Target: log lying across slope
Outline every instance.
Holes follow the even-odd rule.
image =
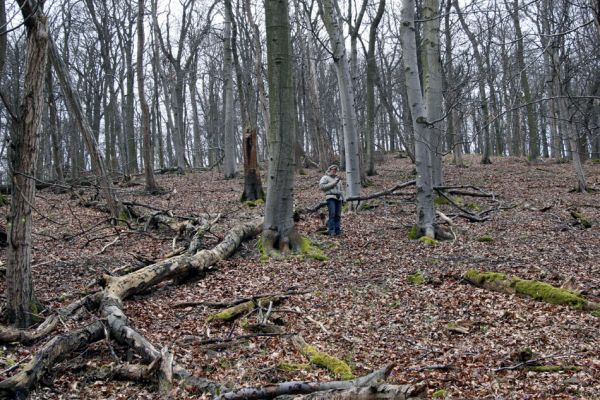
[[[187,274],[195,271],[199,272],[209,267],[219,260],[229,257],[243,241],[258,234],[262,228],[262,219],[235,226],[221,242],[211,250],[203,250],[191,255],[185,254],[165,260],[120,277],[103,276],[104,287],[99,308],[102,318],[108,322],[106,327],[100,322],[95,322],[88,326],[53,338],[18,373],[0,383],[0,397],[7,398],[24,397],[54,364],[64,359],[73,351],[81,351],[89,344],[104,338],[106,329],[111,337],[135,350],[148,364],[163,356],[159,350],[134,329],[130,325],[128,319],[122,310],[122,302],[127,298],[151,287],[163,281]],[[175,365],[165,366],[170,370],[175,377],[184,379],[200,389],[215,393],[221,390],[220,385],[207,381],[192,378],[190,373]]]
[[[262,229],[262,219],[235,226],[219,244],[210,250],[204,250],[191,254],[185,254],[167,259],[119,277],[104,275],[101,280],[103,291],[93,296],[93,301],[78,301],[65,309],[72,313],[76,308],[85,306],[99,312],[102,318],[84,327],[56,336],[43,346],[19,372],[0,383],[0,398],[26,398],[35,385],[59,362],[68,358],[74,352],[82,352],[92,343],[105,339],[107,335],[136,352],[145,363],[141,365],[122,364],[114,371],[114,375],[134,379],[157,380],[161,391],[168,392],[174,379],[180,380],[187,389],[229,399],[258,398],[292,395],[303,397],[317,391],[317,398],[389,398],[406,399],[421,395],[424,387],[409,385],[396,386],[379,384],[391,372],[389,367],[356,380],[324,383],[288,382],[262,388],[246,388],[232,391],[216,382],[194,376],[176,363],[171,352],[166,347],[158,348],[132,327],[122,308],[123,301],[133,295],[148,289],[161,282],[194,272],[202,272],[215,263],[232,255],[243,241],[260,233]]]

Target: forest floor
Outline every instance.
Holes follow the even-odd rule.
[[[274,307],[271,317],[288,333],[300,333],[309,344],[348,362],[357,377],[394,362],[395,366],[388,382],[425,385],[426,395],[462,399],[541,399],[600,398],[600,318],[592,313],[477,288],[467,283],[461,275],[469,269],[497,271],[560,286],[566,281],[592,301],[600,302],[600,193],[581,194],[570,191],[575,185],[573,165],[543,162],[531,166],[517,158],[493,158],[493,165],[480,165],[477,158],[467,158],[468,168],[444,165],[447,185],[473,185],[495,194],[497,200],[463,197],[465,206],[477,211],[500,205],[487,222],[475,223],[456,217],[452,229],[457,239],[430,246],[406,236],[415,219],[414,186],[402,190],[403,194],[369,201],[375,208],[342,215],[343,236],[330,238],[318,232],[323,223],[317,214],[304,214],[297,229],[324,250],[330,260],[319,261],[296,255],[261,263],[256,239],[244,243],[231,259],[218,263],[204,278],[177,285],[171,281],[126,301],[124,308],[134,327],[157,346],[168,346],[177,361],[196,374],[233,387],[262,385],[290,380],[325,381],[335,378],[319,367],[282,372],[280,363],[307,363],[286,337],[259,337],[241,341],[222,349],[209,349],[201,344],[203,340],[247,335],[239,322],[207,324],[207,317],[216,310],[204,306],[175,308],[181,302],[220,302],[293,290],[307,293],[290,297]],[[34,228],[33,272],[36,293],[41,303],[54,308],[69,304],[83,293],[98,289],[94,282],[101,274],[135,262],[135,256],[158,260],[171,251],[174,234],[169,228],[141,232],[125,225],[110,227],[103,212],[81,206],[79,197],[45,190],[37,192]],[[119,189],[120,198],[171,210],[177,215],[222,214],[214,236],[208,235],[204,247],[211,248],[235,222],[263,212],[262,206],[252,208],[239,202],[243,179],[224,180],[218,171],[158,176],[158,183],[169,192],[159,196],[143,195],[141,186]],[[53,399],[82,398],[161,398],[154,385],[99,378],[98,370],[115,361],[113,356],[134,361],[136,356],[105,340],[57,365],[31,397]],[[388,156],[365,193],[376,192],[414,178],[409,161]],[[322,171],[306,170],[296,177],[295,192],[297,208],[312,207],[323,199],[317,185]],[[17,345],[0,347],[0,380],[15,362],[25,362],[47,339],[28,347]],[[553,372],[538,372],[519,367],[529,349],[545,365],[560,365],[564,369]],[[589,186],[600,190],[600,164],[586,164]],[[77,319],[65,321],[58,330],[72,329],[95,317],[80,313]],[[578,209],[593,225],[584,229],[570,214]],[[172,398],[195,397],[180,387],[170,394]],[[426,279],[423,284],[413,284],[408,277],[420,271]],[[449,215],[457,212],[448,204],[438,208]],[[1,249],[0,260],[6,263],[6,249]],[[4,293],[4,281],[0,276],[0,293]],[[88,198],[94,193],[84,191],[82,197]],[[256,313],[246,317],[252,323]],[[0,210],[3,218],[8,206]]]

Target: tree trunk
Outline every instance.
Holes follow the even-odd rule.
[[[322,17],[330,39],[337,78],[339,90],[339,95],[342,113],[342,123],[344,136],[345,161],[347,193],[347,197],[359,196],[361,189],[360,147],[354,99],[354,92],[351,79],[343,34],[341,18],[337,4],[334,0],[322,0],[322,6],[323,10]]]
[[[236,176],[236,142],[235,137],[233,93],[233,58],[231,44],[231,22],[227,12],[225,16],[223,39],[224,62],[223,69],[224,93],[225,93],[224,102],[224,116],[225,120],[224,145],[224,173],[226,180]]]
[[[254,201],[260,199],[264,199],[264,193],[261,181],[257,156],[257,134],[256,129],[247,128],[244,137],[243,145],[244,159],[244,190],[242,198],[242,201]]]
[[[269,103],[270,115],[270,130],[268,134],[268,150],[269,164],[267,177],[268,185],[263,233],[263,244],[266,250],[278,249],[282,251],[297,250],[299,245],[299,238],[296,232],[293,217],[293,193],[295,164],[294,159],[294,152],[296,144],[296,135],[291,50],[290,27],[288,11],[288,0],[265,0],[265,12],[267,39],[268,77],[270,99]]]
[[[145,179],[145,190],[150,193],[156,193],[158,189],[154,176],[154,167],[151,143],[150,120],[150,113],[148,104],[146,99],[144,83],[145,84],[143,72],[144,60],[143,56],[144,48],[144,0],[138,0],[137,27],[137,52],[136,56],[137,76],[137,81],[140,105],[141,109],[141,132],[143,147],[143,155]]]
[[[382,18],[385,7],[385,0],[380,0],[377,13],[370,26],[368,51],[366,56],[367,60],[367,84],[366,88],[367,94],[367,118],[366,141],[366,175],[371,176],[376,175],[374,160],[375,138],[375,85],[377,73],[377,65],[375,57],[375,53],[377,36],[377,28]]]
[[[419,76],[415,34],[414,11],[415,5],[414,0],[403,0],[401,11],[401,40],[404,56],[404,67],[408,96],[415,135],[415,149],[417,176],[417,236],[427,236],[431,238],[435,238],[435,211],[433,201],[432,173],[430,139],[431,135],[430,126],[426,119]]]
[[[439,0],[425,0],[423,7],[424,29],[424,34],[422,50],[424,54],[423,61],[423,74],[425,117],[428,123],[431,124],[430,131],[430,153],[432,169],[432,182],[433,186],[443,186],[442,159],[443,132],[442,125],[442,99],[443,101],[441,66],[439,41],[440,31]]]
[[[465,21],[457,1],[455,0],[453,4],[462,27],[469,39],[473,48],[474,55],[478,69],[478,81],[479,95],[483,117],[483,138],[482,155],[481,164],[490,164],[491,141],[489,125],[489,114],[488,103],[485,86],[486,86],[485,75],[485,66],[479,50],[479,45],[476,38]]]
[[[27,30],[25,71],[23,100],[18,117],[14,122],[9,155],[11,170],[11,203],[10,212],[7,218],[8,234],[8,245],[6,280],[6,309],[8,320],[18,328],[25,328],[31,325],[38,311],[33,289],[31,270],[32,228],[32,218],[31,213],[35,203],[35,176],[39,140],[43,111],[43,91],[48,52],[48,34],[47,17],[41,14],[41,10],[35,10],[24,0],[19,2]]]
[[[49,127],[51,138],[52,162],[54,170],[54,178],[59,182],[64,182],[64,171],[63,166],[64,162],[63,157],[63,152],[59,132],[58,115],[56,103],[54,97],[55,96],[52,72],[50,63],[47,63],[46,84],[48,101],[49,123]]]
[[[107,172],[103,157],[94,138],[93,133],[88,121],[83,114],[78,94],[74,91],[69,74],[58,52],[58,49],[50,37],[49,39],[50,59],[61,83],[61,87],[70,113],[77,124],[80,131],[83,136],[92,161],[92,168],[100,182],[100,189],[103,194],[112,217],[116,221],[119,217],[121,209],[121,205],[117,198],[110,178]]]
[[[517,67],[520,73],[521,88],[523,96],[523,101],[526,105],[527,117],[527,123],[529,132],[529,148],[528,157],[529,161],[534,162],[538,160],[540,155],[539,144],[539,135],[536,117],[534,114],[534,108],[524,58],[524,50],[523,37],[520,24],[519,15],[519,5],[518,0],[514,0],[511,14],[515,28],[516,39],[517,43],[516,55],[517,59]]]

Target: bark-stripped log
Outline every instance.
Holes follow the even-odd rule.
[[[103,276],[105,286],[100,304],[101,315],[108,321],[108,329],[113,338],[135,350],[148,364],[162,357],[161,352],[151,343],[129,325],[129,321],[121,307],[123,299],[147,289],[160,282],[180,275],[207,268],[219,260],[229,257],[245,239],[257,235],[262,229],[262,222],[257,220],[234,227],[219,245],[211,250],[204,250],[192,255],[183,255],[151,265],[121,277]],[[89,344],[105,337],[105,326],[99,321],[77,331],[56,337],[46,344],[20,372],[0,383],[0,398],[24,398],[35,384],[59,361],[65,358],[74,351],[81,350]],[[174,363],[171,376],[182,381],[183,386],[191,389],[215,394],[224,391],[221,386],[208,380],[194,377],[184,369]]]
[[[339,400],[371,400],[384,399],[405,400],[422,398],[423,391],[421,387],[417,387],[410,385],[396,385],[383,384],[375,386],[357,387],[349,389],[339,390],[331,390],[315,392],[310,394],[298,395],[278,396],[275,400],[330,400],[334,399]]]
[[[318,398],[335,398],[335,392],[340,391],[351,391],[356,388],[365,388],[368,392],[372,386],[382,388],[388,385],[375,386],[380,382],[384,381],[392,370],[393,364],[367,375],[350,381],[336,381],[320,383],[315,383],[298,381],[294,382],[286,382],[278,384],[261,387],[251,388],[245,388],[229,392],[224,394],[217,399],[222,400],[234,400],[271,399],[291,395],[289,398],[294,398],[294,395],[304,395],[317,392],[326,397],[315,397]],[[388,398],[407,399],[422,392],[422,387],[410,385],[397,386],[396,394],[402,393],[404,397],[390,397]],[[367,397],[356,397],[359,398],[369,398]]]

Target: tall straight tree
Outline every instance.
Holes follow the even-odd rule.
[[[431,153],[431,124],[427,121],[419,76],[414,20],[415,4],[414,0],[402,0],[400,37],[402,45],[406,85],[415,136],[415,152],[417,176],[416,184],[417,188],[417,235],[435,238],[435,212],[433,200],[433,195]]]
[[[224,127],[224,173],[226,180],[235,177],[236,173],[236,146],[234,121],[233,70],[233,55],[231,41],[231,27],[232,25],[230,13],[225,13],[224,29],[223,34],[223,71],[224,93],[224,116],[225,120]]]
[[[454,0],[453,4],[462,27],[471,43],[478,70],[478,83],[479,95],[483,117],[483,146],[481,164],[491,164],[490,154],[491,156],[491,135],[489,125],[489,114],[488,101],[486,91],[485,66],[484,61],[479,49],[479,44],[475,35],[473,34],[465,20],[457,0]]]
[[[370,25],[368,50],[366,55],[367,65],[367,84],[366,89],[367,93],[366,97],[367,117],[366,142],[366,175],[371,176],[376,175],[374,160],[375,138],[375,84],[377,76],[377,65],[375,55],[378,26],[383,16],[385,8],[385,0],[380,0],[376,15]]]
[[[425,114],[427,121],[431,125],[430,152],[432,168],[432,177],[434,186],[441,186],[443,183],[442,166],[442,145],[443,141],[442,126],[442,102],[443,96],[439,39],[440,33],[440,18],[439,11],[440,5],[439,0],[425,0],[423,4],[423,11],[424,25],[422,55],[424,95]]]
[[[529,146],[528,159],[533,162],[538,160],[540,155],[539,144],[539,136],[536,116],[534,114],[534,105],[532,99],[528,76],[524,58],[524,43],[519,14],[519,4],[518,0],[513,0],[513,8],[511,13],[514,25],[517,45],[516,53],[517,61],[517,68],[519,69],[523,102],[525,103],[527,115],[527,122],[529,137]]]
[[[268,185],[263,232],[263,245],[268,252],[275,249],[283,251],[296,250],[299,246],[299,237],[296,231],[293,216],[293,193],[295,162],[294,151],[296,143],[296,133],[290,31],[288,0],[265,0],[265,7],[269,96],[270,126],[268,134],[268,158],[269,162],[267,179]]]
[[[342,114],[342,122],[344,135],[345,161],[347,177],[346,181],[347,189],[347,197],[351,197],[360,196],[361,186],[360,146],[358,132],[358,125],[355,107],[354,94],[343,33],[343,26],[341,18],[341,14],[336,0],[320,0],[322,11],[322,18],[330,39],[338,84]]]
[[[138,0],[137,27],[137,51],[136,56],[137,72],[137,81],[139,98],[141,110],[141,123],[142,143],[145,180],[145,188],[148,193],[156,193],[158,190],[153,171],[153,162],[151,142],[150,121],[150,112],[145,93],[143,69],[144,63],[143,55],[144,49],[144,0]]]
[[[21,329],[31,325],[36,311],[31,272],[32,230],[32,218],[31,213],[35,203],[35,181],[33,177],[35,173],[43,109],[43,92],[48,54],[48,34],[47,17],[42,14],[42,4],[34,4],[26,0],[18,0],[22,13],[27,33],[23,99],[17,114],[13,116],[13,130],[10,140],[9,160],[11,171],[11,205],[8,217],[8,247],[6,281],[6,308],[8,320]]]

